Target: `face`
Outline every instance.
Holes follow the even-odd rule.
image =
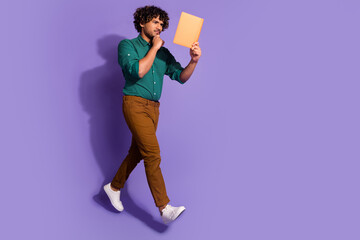
[[[163,21],[160,20],[158,15],[158,17],[156,18],[154,18],[150,21],[145,24],[140,24],[140,25],[142,28],[142,33],[147,37],[150,39],[151,39],[156,35],[160,35],[161,32],[163,28]]]

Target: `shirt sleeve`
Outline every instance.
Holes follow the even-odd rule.
[[[167,55],[168,55],[167,60],[167,68],[165,74],[169,76],[172,80],[176,80],[180,83],[183,84],[185,83],[180,80],[180,75],[184,68],[183,68],[179,62],[177,62],[173,55],[166,49]]]
[[[125,79],[135,80],[135,81],[140,79],[139,74],[138,76],[139,68],[139,62],[138,55],[133,45],[129,40],[125,39],[120,42],[118,46],[118,62],[122,69]]]

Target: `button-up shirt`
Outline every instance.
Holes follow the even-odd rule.
[[[118,46],[118,61],[122,69],[122,71],[126,81],[123,91],[124,95],[130,95],[142,97],[149,100],[158,101],[161,95],[164,75],[168,75],[172,80],[176,80],[180,83],[183,84],[180,79],[180,74],[184,68],[176,61],[174,57],[166,47],[162,47],[158,50],[153,63],[149,71],[141,79],[139,76],[139,61],[146,56],[151,47],[150,43],[143,39],[139,33],[138,37],[130,40],[126,39],[121,41]]]

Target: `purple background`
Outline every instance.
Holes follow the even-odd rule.
[[[0,88],[1,120],[0,128],[1,150],[1,239],[8,239],[137,239],[216,239],[277,240],[360,239],[359,179],[360,139],[359,87],[360,73],[360,3],[356,0],[192,1],[113,1],[75,0],[53,1],[38,0],[34,1],[4,1],[0,2],[1,55]],[[189,60],[188,49],[172,43],[180,13],[184,11],[205,19],[200,39],[203,55],[191,79],[183,86],[166,77],[161,103],[158,137],[162,153],[162,167],[171,203],[175,205],[184,204],[188,210],[169,228],[163,225],[148,188],[142,163],[135,169],[122,193],[122,199],[126,210],[120,214],[113,211],[102,191],[102,185],[110,181],[128,150],[131,136],[122,116],[121,105],[121,92],[124,80],[116,60],[116,47],[120,40],[138,36],[132,24],[132,15],[136,8],[148,4],[156,4],[169,12],[170,28],[162,34],[166,46],[185,67]]]

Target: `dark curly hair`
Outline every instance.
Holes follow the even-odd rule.
[[[166,12],[160,8],[155,6],[144,6],[146,7],[137,8],[134,14],[134,25],[137,31],[140,33],[142,28],[141,29],[140,23],[145,24],[150,21],[154,18],[157,18],[159,15],[159,19],[163,22],[163,31],[168,28],[169,24],[169,18],[167,12]]]

